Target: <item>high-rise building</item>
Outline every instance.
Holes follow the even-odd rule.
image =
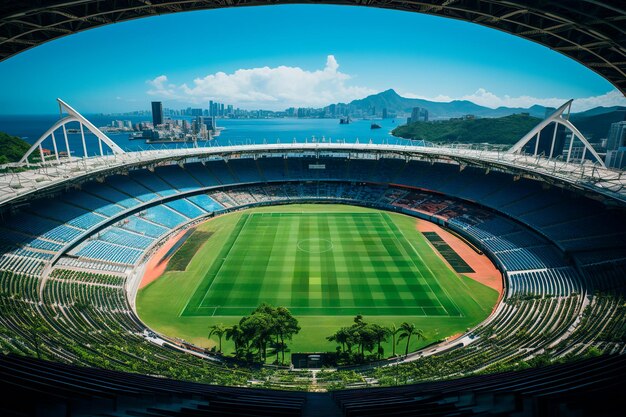
[[[606,167],[617,168],[626,168],[626,121],[622,121],[620,122],[612,123],[609,132],[607,139],[607,152],[605,161]]]
[[[613,150],[617,150],[618,148],[626,146],[626,121],[622,121],[620,122],[612,123],[610,127],[609,132],[607,138],[607,151]]]
[[[155,126],[159,125],[163,123],[163,109],[162,102],[158,101],[154,101],[153,103],[152,101],[152,114],[153,126]]]
[[[387,108],[383,108],[382,113],[382,117],[383,119],[387,119],[388,117],[388,113]]]
[[[428,121],[428,110],[424,108],[416,107],[415,106],[412,110],[411,116],[407,121],[407,123],[412,123],[420,121]]]
[[[220,116],[224,116],[225,114],[225,106],[223,103],[215,102],[212,100],[210,100],[209,103],[208,116],[214,116],[212,117]]]
[[[202,123],[206,126],[207,130],[214,130],[216,126],[215,120],[215,116],[210,116],[206,117],[203,117],[202,119]]]
[[[185,120],[182,120],[181,123],[181,125],[183,133],[189,133],[191,127],[189,121]]]

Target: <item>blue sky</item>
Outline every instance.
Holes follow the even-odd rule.
[[[467,99],[493,107],[500,105],[556,104],[566,98],[579,98],[580,107],[620,104],[625,100],[607,81],[581,65],[549,49],[504,33],[469,23],[417,14],[361,7],[293,5],[238,8],[184,13],[153,17],[101,27],[44,44],[0,63],[0,113],[53,113],[56,109],[54,99],[60,97],[82,112],[120,112],[148,108],[150,100],[163,100],[168,107],[206,107],[206,101],[211,98],[245,108],[281,109],[290,106],[319,106],[338,101],[346,101],[390,88],[404,95],[438,100]]]

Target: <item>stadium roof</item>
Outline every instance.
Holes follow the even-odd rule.
[[[497,1],[493,0],[324,0],[184,0],[180,1],[164,0],[71,0],[29,1],[5,0],[0,3],[0,60],[6,59],[27,49],[57,38],[99,26],[144,17],[185,11],[239,6],[298,3],[315,3],[370,6],[422,13],[463,20],[503,31],[543,45],[563,54],[591,69],[605,78],[626,95],[626,3],[620,1],[572,0],[568,1],[520,0]]]
[[[522,177],[539,179],[543,181],[604,197],[619,204],[626,204],[626,174],[588,163],[576,164],[555,160],[548,160],[528,155],[462,148],[414,146],[388,144],[327,142],[323,143],[294,143],[222,146],[195,148],[154,150],[85,158],[62,159],[60,163],[54,163],[32,170],[0,175],[0,206],[13,202],[20,202],[36,194],[64,188],[72,183],[85,181],[127,170],[133,167],[144,167],[171,161],[193,161],[202,158],[237,158],[272,154],[291,155],[306,153],[313,155],[328,155],[339,154],[353,158],[392,155],[402,158],[458,163],[461,170],[466,166],[472,166],[503,171]]]

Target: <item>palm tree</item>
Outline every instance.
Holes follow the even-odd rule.
[[[212,335],[216,335],[218,337],[219,341],[219,347],[218,352],[222,353],[222,338],[225,334],[227,330],[224,326],[223,324],[219,323],[220,324],[215,324],[209,327],[210,331],[207,338],[211,338]]]
[[[374,338],[377,344],[378,350],[378,358],[380,359],[384,351],[381,345],[384,342],[386,342],[390,334],[390,330],[387,328],[377,324],[372,324],[371,327]]]
[[[423,331],[419,329],[417,329],[415,325],[411,323],[403,322],[400,327],[401,332],[398,339],[398,343],[405,338],[407,339],[406,347],[405,352],[405,357],[408,353],[411,336],[415,335],[418,340],[423,340],[424,336]]]
[[[393,322],[391,326],[389,329],[389,333],[392,337],[392,356],[395,357],[396,355],[396,337],[398,333],[402,330],[401,327],[397,327]]]

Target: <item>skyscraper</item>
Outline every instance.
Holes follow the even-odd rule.
[[[626,121],[622,121],[620,122],[612,123],[609,132],[607,139],[607,151],[605,163],[608,167],[615,168],[622,168],[626,167]]]
[[[153,103],[152,101],[152,114],[153,126],[155,127],[163,123],[163,111],[162,102],[158,101],[154,101]]]
[[[428,110],[424,108],[417,107],[413,107],[411,116],[408,120],[407,123],[414,123],[420,121],[428,121]]]
[[[607,137],[607,151],[616,150],[621,147],[626,146],[626,121],[622,121],[620,122],[612,123],[610,127],[609,133]]]

